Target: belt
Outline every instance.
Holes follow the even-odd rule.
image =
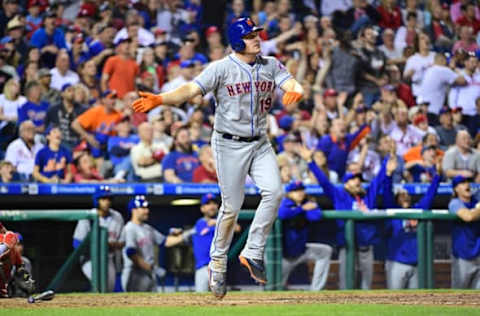
[[[256,141],[260,139],[260,136],[246,137],[239,136],[226,133],[221,133],[221,134],[224,139],[228,139],[237,141],[242,142],[251,142]]]

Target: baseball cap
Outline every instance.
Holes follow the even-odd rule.
[[[345,183],[352,179],[357,178],[358,178],[362,181],[363,179],[361,174],[360,173],[356,173],[346,172],[343,177],[343,183]]]
[[[46,136],[48,136],[53,129],[59,128],[59,126],[55,125],[50,125],[45,129],[44,134]]]
[[[323,94],[323,97],[337,96],[338,94],[336,90],[331,88],[326,90],[325,90]]]
[[[180,67],[183,68],[187,68],[194,67],[195,65],[194,61],[190,59],[188,60],[183,61],[180,63]]]
[[[131,39],[128,37],[124,38],[120,38],[115,44],[115,48],[116,47],[125,42],[131,42]]]
[[[219,31],[217,27],[215,26],[211,26],[207,28],[205,32],[205,35],[207,38],[212,34],[216,32],[218,33]]]
[[[24,25],[20,20],[18,15],[16,16],[8,22],[7,27],[7,32],[16,28],[23,28],[24,26]]]
[[[62,86],[61,91],[63,92],[67,89],[73,85],[70,83],[66,83]]]
[[[290,192],[300,190],[304,190],[305,188],[305,187],[302,181],[296,180],[297,181],[292,181],[287,185],[285,189],[287,193]]]
[[[13,41],[13,38],[9,36],[7,36],[3,37],[0,41],[0,44],[5,44]]]
[[[47,68],[41,68],[38,72],[38,77],[40,78],[46,76],[51,76],[50,70]]]
[[[413,122],[414,124],[415,125],[426,122],[428,122],[427,116],[423,114],[420,114],[415,117]]]
[[[447,113],[451,113],[451,109],[450,108],[445,106],[446,107],[442,107],[440,110],[439,114],[441,115]]]
[[[104,91],[101,96],[103,98],[115,98],[117,97],[117,93],[116,90],[110,90],[108,89]]]
[[[203,205],[207,204],[211,201],[214,201],[218,203],[217,200],[217,195],[210,193],[206,194],[201,197],[201,205]]]
[[[284,130],[290,130],[294,121],[295,121],[294,117],[293,117],[289,115],[283,115],[280,119],[278,123],[279,123],[279,127],[283,129]]]
[[[452,113],[461,112],[462,112],[463,108],[458,106],[456,108],[455,106],[452,110],[451,108]]]
[[[299,142],[298,138],[294,135],[295,134],[290,133],[288,134],[287,135],[283,140],[284,144],[286,142]]]
[[[107,185],[100,185],[100,186],[96,188],[95,197],[96,199],[105,198],[111,198],[112,196],[112,194],[111,187]]]
[[[17,236],[18,243],[22,243],[23,241],[23,237],[19,232],[15,232]]]
[[[82,33],[79,33],[75,35],[72,40],[72,43],[83,43],[84,41],[84,37]]]
[[[466,182],[469,182],[469,179],[463,176],[459,175],[455,176],[452,180],[452,188],[454,188],[459,184]]]
[[[131,213],[133,209],[138,208],[146,208],[149,206],[149,202],[146,200],[145,196],[141,195],[138,195],[129,201],[128,208],[128,212]]]
[[[437,147],[433,145],[429,146],[423,146],[421,152],[422,156],[424,152],[428,150],[435,150],[436,152],[437,148]]]

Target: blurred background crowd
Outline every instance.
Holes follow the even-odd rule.
[[[141,181],[215,183],[217,179],[209,143],[216,101],[211,93],[194,99],[178,107],[161,106],[147,114],[132,112],[130,105],[138,96],[138,91],[161,92],[171,90],[192,79],[210,63],[231,54],[225,28],[238,17],[249,16],[262,28],[262,54],[276,56],[304,88],[305,96],[301,103],[282,106],[280,88],[268,117],[268,135],[276,149],[283,183],[300,180],[307,184],[317,183],[298,153],[302,145],[315,150],[313,158],[333,182],[340,183],[346,172],[361,173],[365,183],[373,179],[386,155],[395,151],[399,162],[394,174],[394,182],[429,182],[438,171],[445,182],[458,175],[480,182],[480,76],[478,69],[480,53],[480,9],[476,1],[404,0],[278,0],[274,1],[248,0],[128,0],[106,1],[56,0],[3,0],[0,17],[0,182],[29,181],[48,183],[80,183]]]

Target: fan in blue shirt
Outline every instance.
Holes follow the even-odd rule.
[[[18,125],[27,120],[31,120],[34,124],[38,132],[43,132],[45,127],[44,125],[47,113],[49,107],[49,103],[40,101],[41,99],[41,91],[40,84],[36,81],[29,81],[26,86],[26,95],[28,101],[21,106],[18,110]]]
[[[449,212],[457,215],[461,220],[454,222],[452,232],[452,288],[467,288],[480,289],[480,204],[477,198],[472,195],[470,184],[470,180],[460,175],[452,178],[452,186],[454,193],[454,197],[449,204]]]
[[[164,178],[166,182],[173,183],[192,182],[193,176],[193,171],[200,165],[199,160],[196,154],[193,150],[189,131],[187,127],[179,127],[175,134],[174,145],[174,150],[165,156],[162,163],[162,167],[164,171]]]

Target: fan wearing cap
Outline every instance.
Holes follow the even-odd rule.
[[[47,145],[40,150],[38,152],[35,157],[35,164],[33,170],[33,176],[34,180],[43,183],[70,183],[72,180],[72,172],[71,170],[72,156],[70,151],[61,145],[62,139],[62,135],[60,129],[55,126],[51,126],[46,129],[45,134],[47,141]]]
[[[325,195],[332,200],[335,209],[339,211],[353,211],[368,212],[373,209],[377,209],[377,197],[383,185],[386,176],[391,176],[394,171],[397,167],[397,160],[395,155],[391,153],[382,163],[380,170],[376,176],[370,183],[367,190],[362,187],[360,174],[355,174],[348,172],[343,176],[344,187],[341,188],[334,185],[312,159],[313,152],[304,147],[300,149],[300,153],[303,159],[308,162],[308,167],[315,176]],[[368,290],[371,286],[373,275],[373,246],[380,241],[378,233],[378,226],[376,222],[363,221],[355,224],[356,257],[361,276],[360,288]],[[345,239],[344,235],[345,225],[344,220],[337,220],[337,245],[340,249],[339,253],[340,267],[339,287],[344,290],[346,286],[346,262]]]
[[[453,123],[452,110],[448,107],[443,107],[439,113],[439,120],[440,124],[435,127],[436,134],[438,135],[439,141],[439,145],[442,150],[447,150],[451,146],[455,144],[455,140],[457,133],[462,129],[458,125],[454,125]]]
[[[304,184],[300,181],[292,181],[286,187],[286,195],[282,200],[279,209],[278,217],[283,221],[283,248],[282,271],[282,284],[285,288],[287,284],[289,275],[298,265],[312,260],[315,264],[311,285],[311,291],[317,291],[323,289],[326,283],[328,275],[332,251],[332,247],[326,244],[314,243],[307,243],[308,237],[309,223],[319,221],[322,217],[322,211],[316,202],[307,197]]]
[[[387,288],[394,289],[418,288],[418,276],[417,267],[418,259],[416,226],[417,228],[417,220],[389,219],[385,221],[385,234],[387,245],[386,249],[387,251],[385,267],[386,272]],[[385,179],[382,200],[384,208],[398,208],[409,209],[407,208],[421,209],[426,211],[430,209],[434,198],[437,193],[441,178],[440,174],[434,170],[432,178],[426,194],[419,201],[412,205],[412,199],[408,192],[403,188],[396,190],[394,195],[392,175],[387,175]],[[427,148],[424,152],[434,151],[434,148]]]
[[[423,145],[421,151],[421,159],[412,161],[406,162],[404,168],[409,174],[408,178],[408,182],[425,183],[425,182],[430,183],[433,177],[437,172],[441,172],[441,156],[437,154],[438,148],[434,145]]]
[[[146,223],[149,216],[149,203],[144,196],[138,195],[131,199],[128,205],[128,212],[131,217],[130,221],[125,226],[122,235],[125,245],[123,252],[124,266],[122,272],[122,286],[124,291],[131,292],[156,292],[157,282],[157,277],[162,278],[165,274],[165,270],[159,267],[155,255],[155,246],[172,247],[187,241],[194,232],[193,230],[183,231],[177,229],[173,229],[173,234],[165,236],[153,227]]]
[[[88,142],[94,158],[102,158],[106,154],[105,147],[108,141],[108,137],[115,135],[115,125],[122,120],[123,115],[115,109],[115,104],[117,97],[117,91],[107,90],[102,93],[101,103],[85,111],[72,122],[71,127],[80,137]]]
[[[108,264],[107,291],[112,292],[115,286],[116,274],[122,271],[119,263],[121,259],[121,251],[125,244],[121,239],[121,235],[124,225],[124,220],[122,216],[119,212],[112,208],[113,195],[110,186],[106,185],[100,185],[96,187],[93,197],[93,211],[97,213],[99,217],[99,226],[107,230],[108,234]],[[73,248],[78,248],[91,231],[91,220],[83,219],[78,221],[73,234]],[[83,258],[82,263],[82,272],[90,281],[92,277],[92,267],[90,258]]]
[[[34,31],[41,27],[43,19],[42,18],[41,14],[42,8],[40,3],[44,1],[38,0],[28,0],[27,7],[28,14],[27,15],[25,21],[26,19],[26,28],[28,33],[30,38]],[[48,7],[48,1],[45,1],[47,5]],[[43,9],[45,9],[44,6]]]
[[[29,44],[40,49],[42,54],[47,53],[52,54],[56,54],[59,49],[67,49],[67,47],[64,34],[62,30],[56,26],[56,21],[57,15],[52,11],[46,11],[43,18],[43,26],[35,31],[32,36]]]
[[[452,288],[467,288],[480,289],[480,218],[480,204],[477,196],[473,196],[470,185],[471,181],[467,178],[459,175],[453,178],[452,182],[453,198],[450,202],[448,207],[450,213],[456,214],[460,220],[453,222],[452,237],[452,273],[451,277],[452,283]]]
[[[45,129],[45,118],[50,104],[46,102],[41,100],[41,93],[40,84],[36,81],[31,81],[27,83],[25,90],[26,92],[27,102],[21,106],[18,110],[18,124],[20,124],[24,121],[31,120],[34,124],[38,133],[42,133]]]
[[[218,196],[214,194],[210,193],[202,196],[200,210],[204,216],[198,220],[195,225],[195,233],[192,237],[193,247],[193,251],[195,259],[195,292],[208,292],[208,265],[210,261],[210,247],[214,236],[216,221],[219,205]],[[237,223],[235,230],[240,232],[240,227]]]
[[[119,97],[122,98],[127,93],[135,90],[135,79],[140,73],[140,69],[138,65],[131,55],[130,45],[131,39],[127,37],[115,41],[115,49],[116,55],[108,57],[102,70],[101,85],[102,92],[108,90],[108,89],[117,91]]]

